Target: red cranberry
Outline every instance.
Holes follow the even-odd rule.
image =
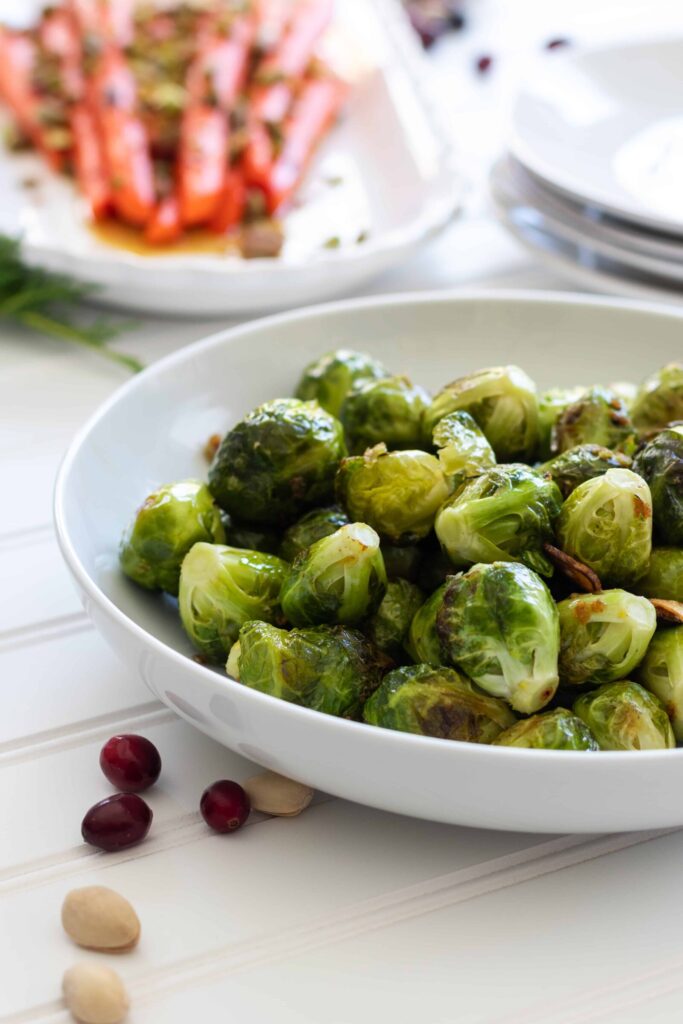
[[[550,40],[544,45],[547,50],[553,50],[565,47],[570,45],[570,40],[562,37],[558,37]]]
[[[141,797],[133,794],[115,794],[99,802],[89,809],[83,820],[81,829],[83,838],[86,842],[108,852],[122,850],[141,842],[149,832],[153,815],[151,809]]]
[[[146,790],[156,782],[161,772],[161,758],[155,745],[145,738],[137,735],[117,735],[107,741],[100,752],[100,766],[107,779],[118,789],[124,792],[134,793]]]
[[[251,809],[249,797],[242,787],[234,781],[222,780],[214,783],[206,789],[202,795],[200,803],[200,811],[208,826],[215,831],[221,833],[227,833],[235,831],[241,827],[247,819]]]
[[[481,55],[476,62],[476,68],[479,74],[485,74],[489,72],[493,63],[493,58],[489,55]]]

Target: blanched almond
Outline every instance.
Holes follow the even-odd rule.
[[[243,786],[250,798],[252,809],[271,815],[289,817],[296,816],[308,807],[314,795],[313,789],[278,774],[268,771],[250,778]]]
[[[80,946],[100,951],[123,952],[132,949],[138,942],[140,935],[140,922],[132,906],[123,896],[111,889],[101,886],[91,886],[73,890],[67,894],[62,907],[62,925],[72,940]]]
[[[63,978],[63,993],[67,1007],[75,1019],[83,1024],[118,1024],[125,1018],[129,1005],[129,1001],[124,985],[116,972],[106,966],[84,962],[76,965],[66,971]]]

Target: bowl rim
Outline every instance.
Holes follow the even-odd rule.
[[[465,751],[474,758],[499,758],[502,764],[533,758],[540,768],[542,758],[552,757],[554,763],[570,759],[577,771],[579,765],[592,772],[595,760],[583,751],[563,751],[504,747],[424,736],[371,726],[366,723],[329,715],[288,702],[242,685],[226,674],[222,678],[215,669],[200,664],[157,638],[119,608],[104,592],[86,570],[70,533],[66,504],[70,474],[92,431],[121,402],[151,381],[164,376],[170,369],[222,345],[237,343],[263,330],[320,317],[386,307],[447,305],[478,301],[496,304],[560,306],[564,305],[638,313],[683,321],[683,308],[653,301],[619,299],[571,292],[480,287],[384,294],[324,303],[278,313],[225,328],[165,356],[119,387],[95,411],[78,430],[69,445],[58,470],[53,493],[53,514],[56,537],[61,554],[82,592],[101,612],[143,643],[152,646],[157,653],[185,667],[203,690],[218,678],[230,688],[240,687],[240,698],[245,701],[278,703],[282,715],[316,722],[319,730],[347,730],[350,736],[371,736],[378,746],[392,747],[410,745],[414,750],[451,751],[455,759]],[[635,759],[632,751],[600,751],[599,763],[612,766],[637,765],[683,755],[683,748],[641,751]]]

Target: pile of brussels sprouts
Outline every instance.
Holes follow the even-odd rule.
[[[123,538],[120,555],[122,570],[140,586],[177,596],[180,619],[202,662],[226,666],[229,675],[246,686],[317,711],[424,736],[517,747],[590,751],[667,749],[683,738],[683,478],[683,365],[669,365],[641,384],[552,390],[540,395],[526,373],[514,366],[482,370],[456,380],[433,397],[404,376],[393,376],[368,355],[340,349],[307,366],[294,397],[268,401],[249,414],[223,438],[210,467],[208,485],[191,479],[161,487],[146,499]]]

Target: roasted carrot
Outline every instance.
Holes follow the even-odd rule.
[[[239,169],[231,169],[226,174],[217,210],[210,224],[211,230],[218,234],[223,234],[240,224],[243,218],[246,204],[246,187],[243,174]]]
[[[336,118],[343,100],[344,90],[339,80],[330,78],[310,79],[303,87],[293,109],[291,117],[285,126],[282,149],[264,183],[264,189],[270,214],[278,211],[292,196],[304,174],[319,142]]]
[[[74,141],[73,156],[77,181],[89,204],[92,215],[95,220],[101,220],[110,213],[112,204],[112,195],[97,125],[92,113],[87,104],[81,102],[73,105],[70,116],[70,123]]]
[[[215,213],[220,199],[229,153],[228,125],[225,115],[219,108],[201,104],[187,110],[183,118],[178,169],[178,183],[182,221],[185,226],[194,226],[210,220]]]
[[[11,109],[20,129],[42,154],[50,166],[57,171],[63,166],[65,153],[50,145],[49,138],[41,119],[41,100],[32,87],[32,77],[36,56],[36,48],[32,40],[25,35],[0,28],[0,94]]]
[[[257,79],[260,83],[253,92],[251,99],[249,138],[244,157],[245,172],[249,184],[265,187],[275,159],[276,149],[271,134],[263,125],[281,125],[291,106],[293,98],[293,88],[304,74],[319,40],[329,24],[333,13],[333,0],[307,0],[297,8],[279,45],[262,61],[257,70]]]
[[[152,244],[167,244],[176,240],[182,235],[182,226],[179,203],[176,195],[170,195],[161,200],[147,226],[145,233],[146,240]]]

